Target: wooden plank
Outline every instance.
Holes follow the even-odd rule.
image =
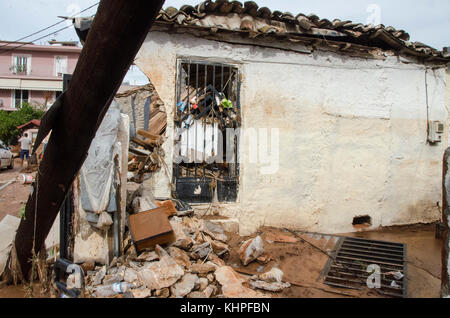
[[[150,141],[145,140],[135,137],[131,139],[132,141],[140,146],[141,146],[150,150],[153,150],[153,148],[157,147],[157,144],[153,143]]]
[[[26,216],[22,220],[17,232],[15,243],[18,259],[24,280],[28,279],[34,249],[37,254],[42,247],[73,181],[85,160],[92,141],[100,124],[134,59],[139,50],[164,2],[163,0],[150,1],[146,0],[101,0],[97,13],[89,32],[68,89],[60,100],[57,110],[48,112],[50,117],[43,117],[44,127],[53,129],[37,178],[37,184],[26,205]]]
[[[160,135],[163,133],[167,126],[167,117],[166,113],[160,112],[157,113],[157,114],[153,116],[150,120],[149,129],[149,133],[153,135]]]
[[[11,180],[9,181],[5,184],[0,187],[0,191],[4,189],[15,182],[17,181],[15,180]]]
[[[147,139],[147,141],[154,143],[155,145],[159,145],[161,142],[161,136],[159,135],[155,135],[151,134],[148,132],[144,130],[137,130],[137,134]]]

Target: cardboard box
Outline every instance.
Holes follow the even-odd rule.
[[[135,244],[138,251],[154,248],[157,245],[169,244],[175,241],[175,235],[172,227],[169,221],[165,206],[160,208],[154,209],[129,216],[129,222],[132,239]]]

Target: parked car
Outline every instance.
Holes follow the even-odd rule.
[[[6,146],[6,144],[0,140],[0,168],[4,168],[13,169],[14,167],[14,157],[8,146]]]

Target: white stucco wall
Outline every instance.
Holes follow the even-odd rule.
[[[290,51],[224,43],[196,38],[189,35],[170,35],[151,31],[137,57],[136,64],[151,80],[169,111],[168,132],[169,141],[174,128],[172,120],[175,106],[176,57],[205,57],[235,63],[242,73],[241,102],[242,106],[243,128],[278,128],[280,133],[279,171],[272,175],[261,175],[262,164],[249,164],[248,142],[242,139],[240,149],[242,158],[239,203],[223,205],[220,210],[223,215],[239,218],[241,234],[249,234],[262,225],[291,227],[303,230],[330,233],[341,233],[353,231],[352,221],[355,216],[368,215],[372,217],[373,227],[434,221],[440,218],[436,203],[441,201],[442,157],[448,142],[447,131],[441,144],[431,146],[427,144],[427,113],[425,83],[425,69],[423,65],[402,63],[397,57],[388,57],[384,60],[352,58],[324,52],[301,54]],[[447,122],[448,114],[445,103],[445,70],[428,70],[429,119]],[[165,171],[161,171],[153,183],[156,196],[168,196],[170,192]],[[164,144],[169,171],[172,171],[173,144],[168,142]]]

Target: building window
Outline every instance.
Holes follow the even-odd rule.
[[[241,119],[239,69],[231,65],[203,61],[179,60],[178,65],[177,98],[177,111],[175,115],[176,131],[176,139],[175,144],[177,156],[174,165],[174,178],[177,198],[189,203],[209,203],[217,196],[219,202],[236,202],[238,197],[239,173],[238,135],[228,133],[239,131]]]
[[[28,103],[29,101],[29,91],[25,90],[15,90],[14,92],[15,98],[14,96],[15,102],[15,107],[17,108],[21,107],[23,103]]]
[[[55,56],[55,76],[60,77],[61,77],[68,72],[67,71],[68,60],[67,56]]]
[[[21,75],[26,75],[30,74],[31,68],[31,56],[13,56],[13,65],[12,70],[14,74]]]

